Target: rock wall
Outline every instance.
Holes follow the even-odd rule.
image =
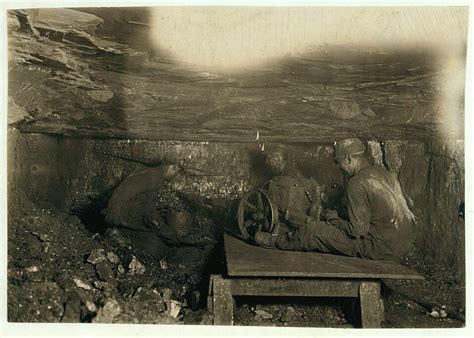
[[[463,78],[466,50],[451,50],[447,55],[454,58],[455,62],[430,48],[403,48],[397,44],[384,48],[380,45],[364,46],[351,39],[345,43],[320,46],[309,41],[304,52],[295,51],[253,67],[226,72],[214,67],[195,69],[184,66],[165,48],[151,48],[150,38],[158,28],[150,28],[152,12],[149,8],[92,8],[80,10],[56,8],[8,11],[9,64],[8,101],[8,125],[26,132],[53,133],[81,136],[100,137],[228,141],[253,140],[257,130],[269,140],[277,142],[325,142],[329,139],[354,136],[395,139],[416,139],[437,138],[440,134],[460,135],[464,119],[462,105],[436,104],[446,92],[445,102],[456,102],[463,94],[464,84],[452,81]],[[467,11],[463,9],[444,8],[441,14],[457,24],[458,29],[442,31],[460,38],[467,33]],[[220,8],[221,15],[229,15],[229,23],[237,17],[263,18],[275,11],[271,7],[258,9],[242,7],[228,12]],[[279,8],[286,19],[294,11],[313,17],[308,23],[321,19],[321,8],[294,8]],[[226,34],[223,28],[222,37],[213,42],[214,48],[228,39],[229,46],[235,46],[235,36]],[[208,13],[200,12],[203,20],[213,26],[220,17],[212,10]],[[396,15],[389,9],[377,8],[378,15]],[[166,14],[159,21],[177,23]],[[164,37],[170,35],[165,30],[157,35]],[[396,26],[396,32],[411,25]],[[206,54],[206,48],[200,47],[200,54]],[[202,34],[202,43],[209,40]],[[260,46],[268,45],[267,38]],[[450,116],[447,123],[443,116]]]
[[[106,201],[116,186],[133,171],[147,165],[139,162],[146,162],[150,165],[162,163],[183,163],[188,172],[176,181],[175,188],[210,198],[234,199],[252,188],[260,186],[270,178],[266,169],[264,158],[257,144],[212,142],[124,140],[108,140],[51,136],[40,134],[23,134],[12,130],[9,137],[10,153],[10,181],[26,190],[34,201],[42,202],[46,201],[65,211],[83,209],[95,203]],[[312,176],[322,184],[342,183],[342,175],[334,164],[331,145],[292,144],[295,164],[307,177]],[[127,160],[116,156],[132,158],[137,161]]]
[[[32,200],[44,205],[52,205],[66,212],[83,212],[87,210],[98,213],[103,208],[114,189],[127,175],[144,164],[116,157],[109,154],[132,157],[151,164],[163,162],[183,162],[189,172],[175,182],[175,188],[210,198],[232,199],[241,196],[244,192],[261,185],[270,178],[267,173],[263,156],[257,144],[242,143],[176,141],[112,140],[52,136],[41,134],[22,134],[12,128],[9,132],[9,183],[26,190]],[[415,204],[414,212],[418,218],[418,228],[415,246],[418,257],[431,266],[451,267],[460,280],[464,278],[464,219],[458,215],[460,206],[464,201],[464,144],[462,140],[445,142],[438,141],[424,142],[388,140],[382,142],[369,140],[369,149],[375,163],[383,166],[397,174],[403,187]],[[335,183],[343,184],[343,176],[334,163],[331,144],[296,143],[289,145],[295,164],[307,178],[311,176],[328,187]]]
[[[431,141],[424,143],[418,143],[410,141],[387,141],[382,143],[383,163],[387,169],[397,174],[404,189],[413,200],[415,206],[414,212],[418,219],[417,228],[417,236],[415,244],[416,254],[431,269],[443,269],[451,271],[462,284],[464,282],[465,274],[465,230],[464,216],[460,214],[461,206],[464,202],[464,140],[451,140],[449,141]]]
[[[462,141],[449,141],[447,142],[432,142],[428,144],[427,151],[430,155],[428,175],[426,190],[426,200],[427,220],[422,243],[426,250],[430,260],[443,266],[455,268],[454,272],[460,279],[464,280],[465,248],[465,228],[464,217],[460,215],[461,203],[464,203],[464,145]]]

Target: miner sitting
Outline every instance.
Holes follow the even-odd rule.
[[[335,160],[339,167],[349,178],[347,186],[347,204],[348,220],[342,220],[334,210],[327,211],[322,216],[323,221],[311,217],[307,217],[301,226],[290,232],[275,235],[263,232],[257,232],[255,236],[256,243],[265,247],[276,247],[283,250],[290,250],[313,251],[324,253],[332,253],[371,259],[396,259],[402,256],[413,243],[415,231],[414,226],[415,217],[408,207],[407,202],[397,178],[382,167],[370,164],[364,143],[355,137],[337,142],[334,147]],[[292,214],[287,217],[292,223]],[[299,220],[294,223],[302,222]]]
[[[279,233],[288,231],[288,225],[291,230],[291,225],[288,218],[290,214],[292,223],[297,223],[305,220],[309,217],[313,219],[319,219],[322,192],[323,188],[317,181],[312,178],[305,178],[301,172],[294,167],[288,149],[279,145],[268,145],[264,152],[266,156],[266,163],[274,177],[264,185],[264,189],[267,190],[272,201],[277,206],[278,212]]]
[[[289,159],[288,150],[282,146],[274,145],[272,146],[267,146],[266,150],[264,150],[266,164],[267,164],[274,178],[283,176],[296,177],[303,177],[303,174],[291,164]]]

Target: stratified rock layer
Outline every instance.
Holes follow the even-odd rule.
[[[72,135],[153,139],[253,141],[258,130],[263,141],[321,142],[343,137],[357,136],[382,139],[436,139],[439,135],[462,138],[463,110],[462,94],[450,107],[439,103],[447,78],[460,70],[443,69],[438,55],[430,50],[380,50],[349,46],[310,47],[304,52],[272,61],[262,66],[239,72],[217,74],[212,71],[197,71],[185,68],[160,50],[150,49],[147,9],[125,9],[83,9],[89,13],[67,9],[45,9],[9,12],[9,122],[22,130]],[[449,114],[449,123],[442,117]]]

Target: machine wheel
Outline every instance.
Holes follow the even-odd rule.
[[[266,191],[262,189],[258,189],[246,193],[241,200],[238,209],[238,222],[241,233],[245,239],[254,238],[256,232],[262,231],[271,233],[275,227],[275,222],[277,222],[277,211]]]

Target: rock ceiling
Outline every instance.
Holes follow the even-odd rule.
[[[462,94],[456,105],[460,111],[451,123],[451,130],[443,124],[443,105],[439,99],[445,89],[441,86],[447,70],[440,69],[436,55],[425,50],[404,51],[364,49],[349,45],[328,45],[323,48],[309,48],[303,53],[281,57],[251,70],[229,73],[191,70],[175,62],[169,55],[149,48],[142,42],[149,28],[146,23],[140,22],[140,13],[116,10],[113,19],[106,9],[73,10],[68,9],[13,10],[9,12],[9,125],[23,131],[96,137],[225,141],[254,141],[258,130],[261,140],[303,142],[328,142],[336,138],[351,136],[385,139],[436,138],[442,132],[458,139],[464,122]]]

